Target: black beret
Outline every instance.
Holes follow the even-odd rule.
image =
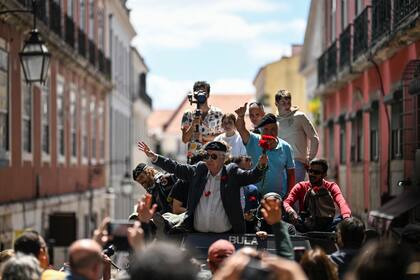
[[[145,163],[141,163],[136,166],[136,167],[133,171],[133,179],[136,180],[136,179],[144,170],[147,166]]]
[[[275,123],[277,123],[277,120],[274,114],[270,113],[267,114],[263,117],[259,123],[256,128],[260,128],[268,124]]]
[[[227,152],[227,146],[221,142],[217,141],[211,141],[204,146],[204,150],[213,150],[218,151]]]

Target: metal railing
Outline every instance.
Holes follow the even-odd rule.
[[[355,60],[363,53],[368,50],[369,30],[369,19],[368,17],[369,7],[368,7],[364,9],[364,11],[359,15],[358,15],[354,21],[354,25],[353,46],[353,61]]]
[[[340,43],[339,52],[339,66],[340,70],[347,66],[349,66],[351,62],[351,32],[352,26],[350,23],[347,28],[340,34],[339,43]]]
[[[78,51],[79,55],[80,55],[86,58],[86,35],[82,29],[78,28]]]
[[[94,42],[93,42],[90,38],[88,42],[89,52],[89,59],[90,63],[94,66],[96,66],[96,46]]]
[[[74,22],[72,18],[66,15],[65,18],[65,40],[67,44],[74,48],[75,44],[75,26]]]
[[[105,57],[103,51],[99,49],[98,52],[98,67],[99,71],[105,74]]]
[[[50,1],[50,8],[49,19],[50,29],[55,33],[61,37],[62,36],[61,19],[61,9],[60,4],[59,4],[54,1]]]
[[[393,3],[394,4],[393,9],[393,24],[394,28],[398,27],[399,26],[405,22],[411,16],[419,12],[420,8],[420,1],[418,0],[394,0]]]
[[[326,82],[326,70],[327,54],[325,51],[318,59],[318,85],[320,85]]]
[[[329,79],[336,75],[337,71],[337,43],[335,40],[328,49],[327,52],[327,68],[326,75],[327,79]]]
[[[372,42],[376,42],[382,37],[387,34],[391,31],[391,5],[393,3],[389,0],[372,0]]]
[[[112,71],[112,63],[110,59],[109,58],[105,58],[105,75],[109,80],[111,79]]]

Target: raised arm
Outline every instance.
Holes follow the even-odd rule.
[[[138,142],[138,149],[143,152],[151,159],[152,163],[158,166],[164,170],[175,175],[178,179],[190,180],[195,174],[195,166],[190,165],[186,164],[181,164],[175,161],[157,154],[152,151],[148,146],[148,145],[143,142]]]
[[[256,167],[251,170],[243,170],[239,168],[237,168],[236,173],[236,179],[238,183],[238,186],[243,186],[251,184],[254,184],[260,181],[267,167],[268,159],[267,155],[261,155],[258,162]]]
[[[246,128],[244,119],[247,107],[247,103],[245,103],[244,106],[240,107],[239,108],[235,110],[235,112],[237,115],[237,120],[235,124],[236,128],[240,135],[245,146],[248,143],[250,135],[250,133]]]

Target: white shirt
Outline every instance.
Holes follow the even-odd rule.
[[[226,136],[226,133],[223,133],[217,136],[214,140],[215,141],[225,141],[231,147],[230,154],[233,157],[237,157],[243,155],[247,155],[246,149],[239,134],[236,130],[234,136]]]
[[[222,203],[220,191],[220,179],[221,171],[215,176],[213,176],[208,172],[206,185],[199,202],[196,208],[194,215],[194,227],[196,231],[203,232],[209,232],[220,233],[228,231],[232,228]]]

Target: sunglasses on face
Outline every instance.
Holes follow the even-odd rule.
[[[312,174],[311,173],[315,175],[319,175],[323,173],[323,171],[313,169],[309,169],[307,170],[308,174]]]
[[[208,153],[204,154],[203,158],[204,160],[208,160],[212,159],[213,160],[217,160],[218,158],[219,157],[215,154],[211,154]]]

